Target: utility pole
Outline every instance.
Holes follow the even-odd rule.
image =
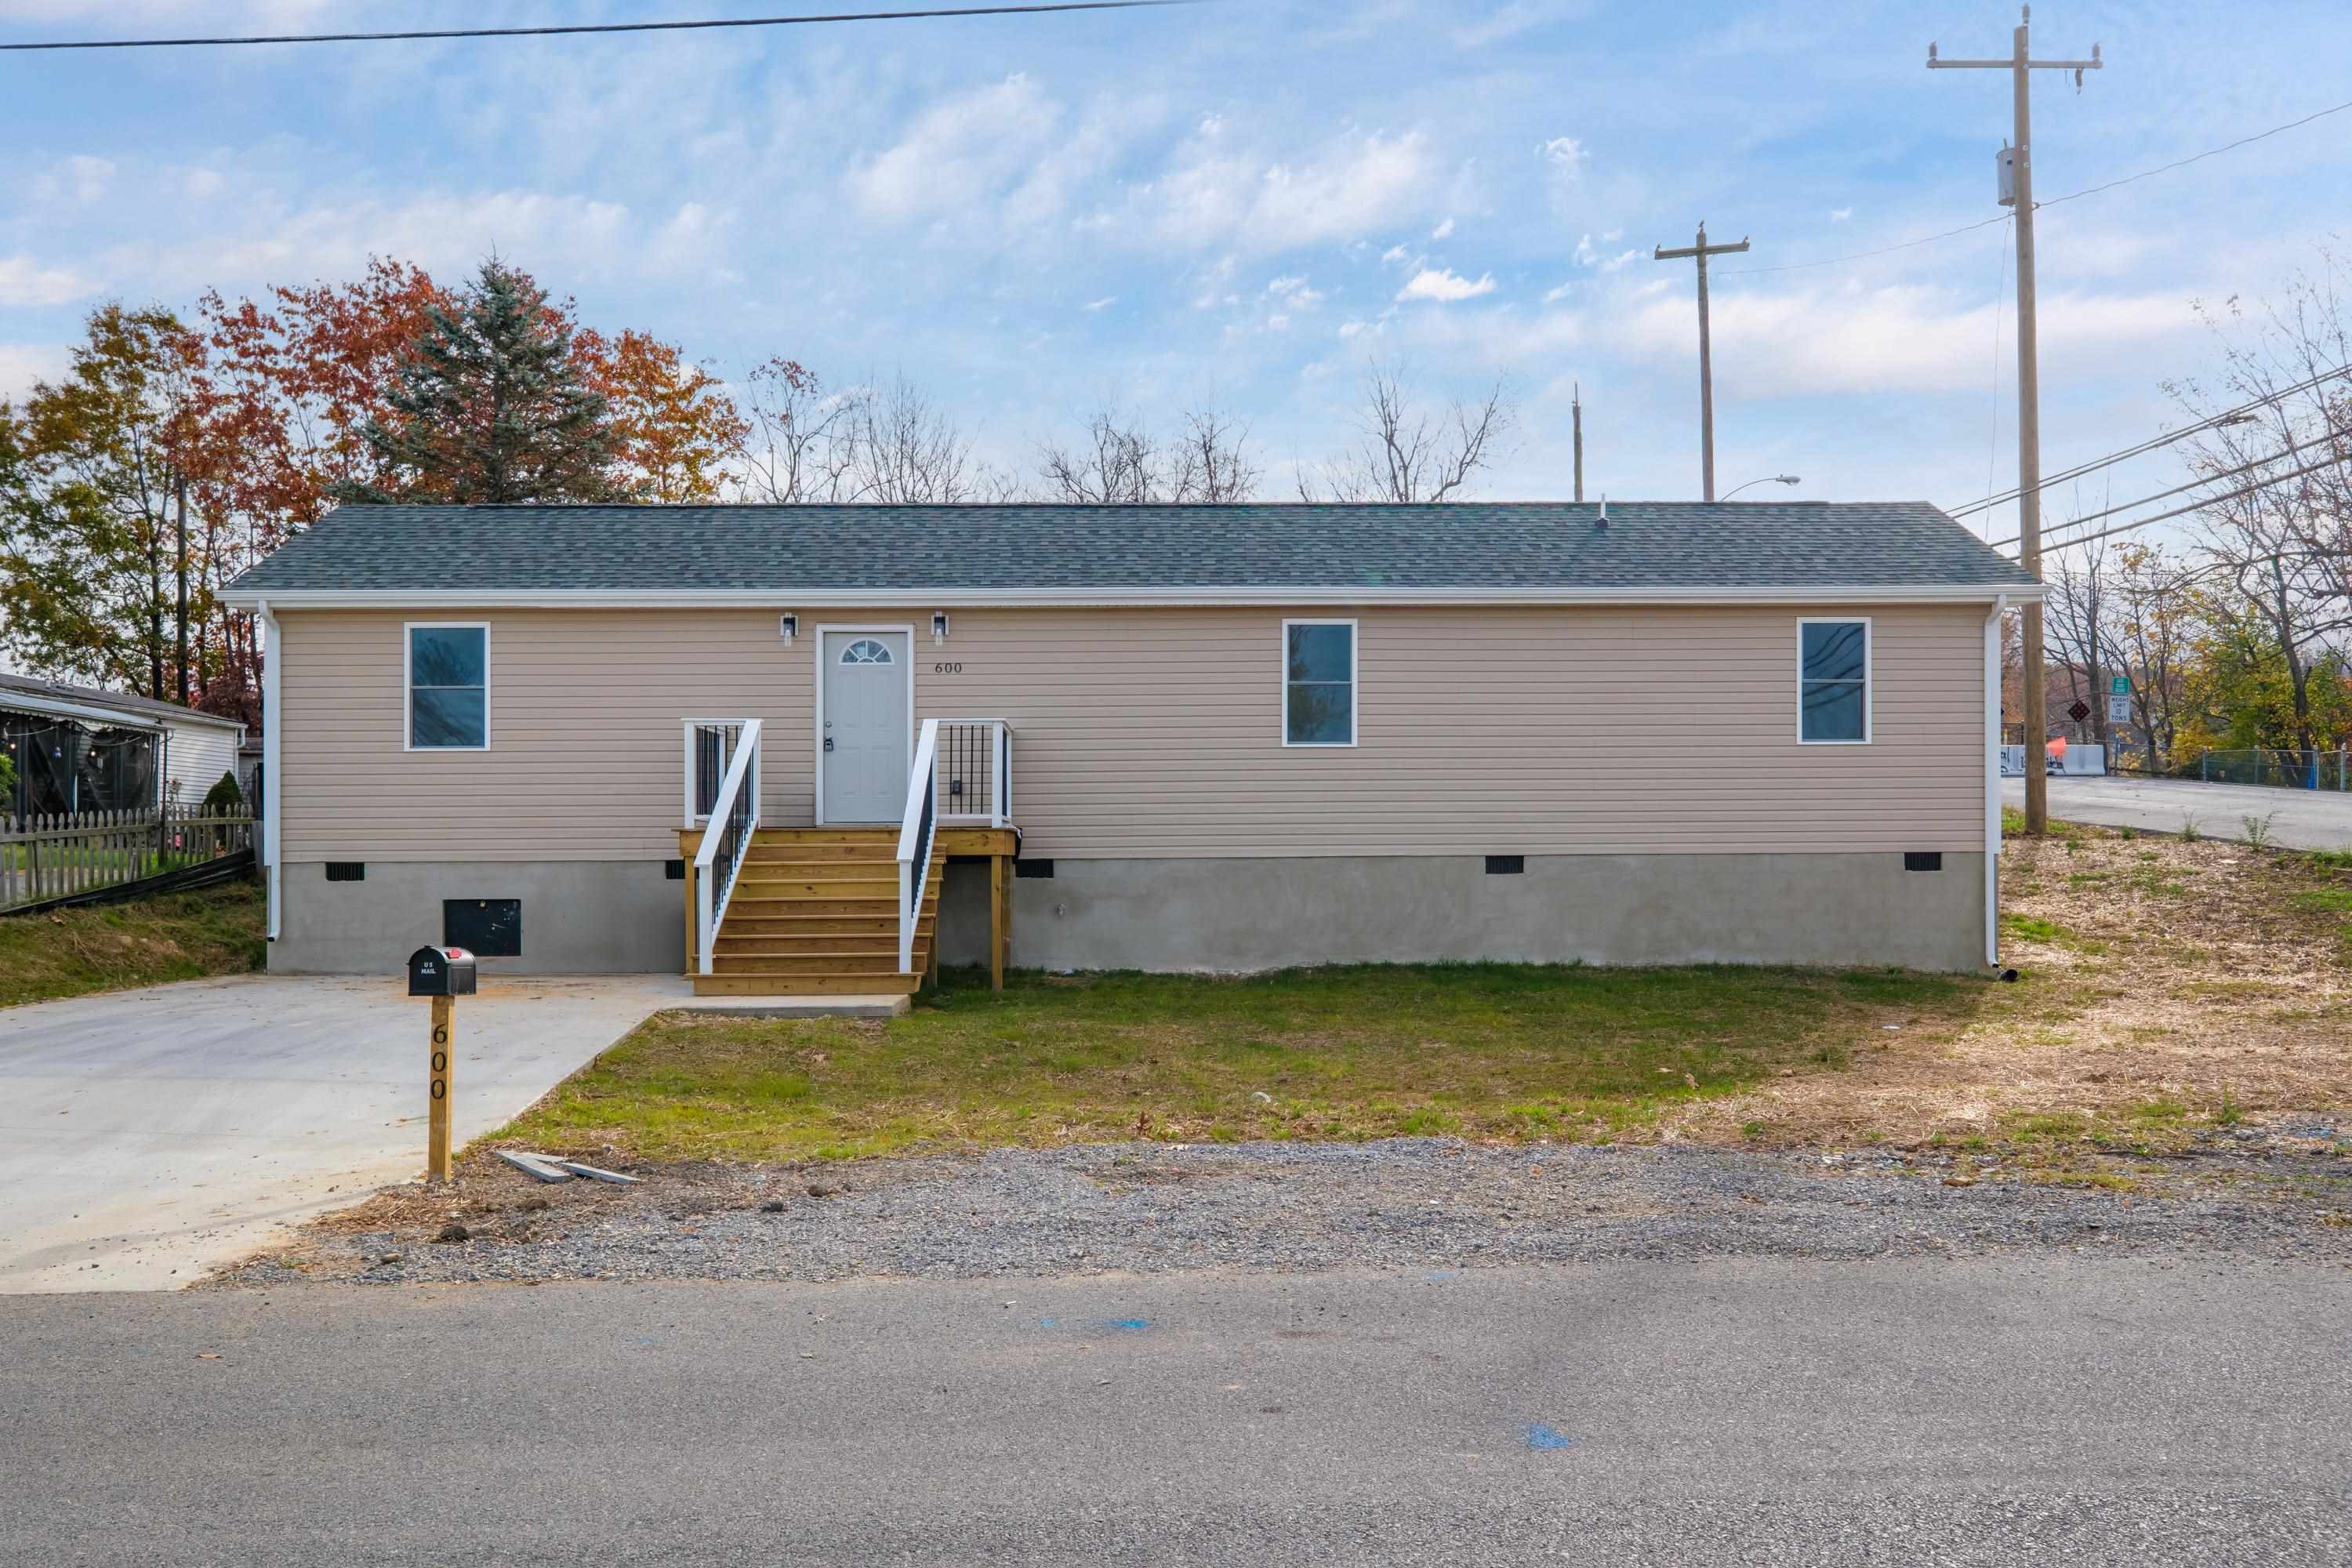
[[[188,624],[187,530],[184,474],[175,476],[177,552],[177,631],[178,699],[181,706],[188,707],[191,692],[188,662]]]
[[[1574,468],[1574,500],[1580,505],[1584,499],[1583,463],[1583,443],[1580,404],[1580,384],[1572,384],[1573,461]]]
[[[1673,248],[1654,247],[1654,260],[1696,258],[1698,309],[1703,486],[1704,499],[1711,503],[1715,499],[1715,485],[1707,268],[1707,258],[1712,255],[1746,252],[1749,247],[1747,237],[1735,244],[1708,246],[1703,220],[1698,226],[1695,247]]]
[[[2038,370],[2030,94],[2030,72],[2036,69],[2074,70],[2079,90],[2083,71],[2103,68],[2097,45],[2087,60],[2032,60],[2029,54],[2030,6],[2026,6],[2012,36],[2012,55],[2007,59],[1941,60],[1934,43],[1929,44],[1927,68],[2005,69],[2012,73],[2013,123],[2012,145],[2006,154],[2014,186],[2005,201],[2013,202],[2017,276],[2020,531],[2021,564],[2038,579],[2041,573]],[[2021,609],[2026,752],[2025,792],[2028,833],[2038,837],[2047,831],[2047,782],[2039,753],[2047,736],[2046,680],[2042,607],[2031,602]]]

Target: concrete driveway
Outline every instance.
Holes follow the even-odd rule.
[[[190,1282],[209,1267],[262,1247],[285,1226],[422,1171],[425,1140],[427,1009],[392,980],[252,975],[142,989],[0,1010],[0,1292],[172,1288]],[[453,1131],[460,1142],[501,1125],[654,1011],[689,1001],[686,982],[662,975],[484,983],[480,995],[458,1002]]]
[[[2193,817],[2201,837],[2243,841],[2245,817],[2270,818],[2269,838],[2280,846],[2307,849],[2352,848],[2352,794],[2212,784],[2190,780],[2115,777],[2055,777],[2049,780],[2050,811],[2060,819],[2179,835],[2186,818]],[[2023,780],[2002,779],[2003,803],[2022,809]]]

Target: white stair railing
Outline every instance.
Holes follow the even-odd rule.
[[[1011,827],[1012,753],[1013,730],[1003,719],[942,719],[937,755],[942,781],[941,822],[959,825],[980,824],[997,828]]]
[[[899,973],[913,973],[914,943],[935,846],[938,818],[937,752],[940,721],[924,720],[911,769],[897,850],[899,904]]]
[[[707,824],[695,858],[699,973],[714,973],[715,939],[760,819],[760,739],[762,721],[755,719],[742,721],[728,764],[707,815]]]

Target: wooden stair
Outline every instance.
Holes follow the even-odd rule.
[[[945,855],[933,856],[915,935],[912,973],[898,970],[898,828],[835,828],[756,830],[714,942],[713,973],[692,975],[696,994],[793,996],[910,994],[919,989],[930,963]]]

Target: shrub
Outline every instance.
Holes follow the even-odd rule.
[[[225,772],[219,780],[211,786],[203,800],[203,806],[208,811],[234,812],[244,805],[244,798],[234,771]]]

